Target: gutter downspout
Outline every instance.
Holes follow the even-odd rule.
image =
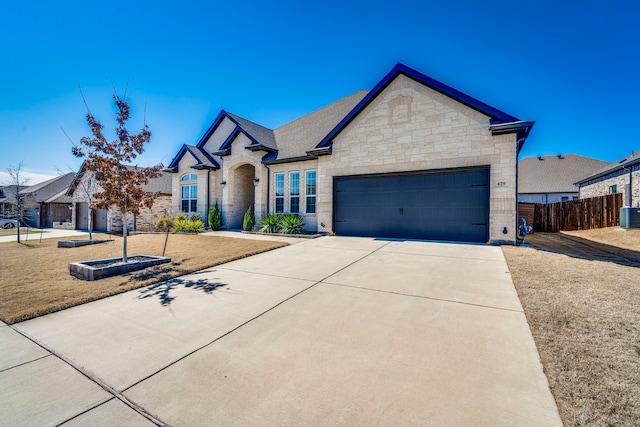
[[[267,179],[267,193],[266,198],[267,196],[266,203],[266,213],[268,216],[270,209],[270,171],[269,166],[265,163],[264,165],[267,170],[268,174]]]
[[[630,205],[629,207],[633,207],[633,178],[632,174],[633,170],[633,166],[632,165],[629,169],[629,181],[630,187],[629,191],[630,193],[629,197]]]
[[[629,166],[630,167],[623,166],[624,171],[625,170],[629,169],[629,194],[628,198],[629,202],[629,208],[633,207],[633,180],[632,175],[633,169],[633,165]],[[623,207],[625,204],[625,202],[627,198],[627,196],[625,192],[625,197],[623,203]]]
[[[205,222],[207,217],[208,218],[210,207],[210,177],[211,169],[207,169],[207,197],[205,217]]]
[[[518,146],[519,148],[521,143],[523,146],[526,138],[519,138],[516,143],[516,172],[515,191],[516,195],[515,200],[515,210],[516,214],[514,223],[515,231],[515,238],[514,245],[518,246],[517,245],[518,241],[518,220],[519,216],[518,193],[518,186],[519,166],[518,168],[520,150],[518,150]],[[533,226],[533,224],[530,225]]]

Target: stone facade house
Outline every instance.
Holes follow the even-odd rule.
[[[94,195],[99,189],[98,184],[94,181],[92,172],[86,171],[83,163],[79,171],[75,176],[66,194],[71,197],[72,203],[71,211],[72,215],[71,223],[73,229],[86,230],[90,227],[94,231],[122,233],[123,228],[123,219],[118,209],[113,206],[107,210],[99,209],[91,211],[88,206],[95,201]],[[159,194],[151,208],[143,208],[139,215],[127,215],[127,231],[151,231],[158,219],[171,211],[171,174],[163,173],[159,177],[151,179],[143,188],[147,192]]]
[[[17,191],[20,191],[20,188],[25,188],[27,187],[19,187],[16,185],[9,185],[5,186],[0,186],[0,218],[14,218],[15,216],[16,197]]]
[[[23,204],[25,215],[24,220],[28,226],[42,228],[64,227],[71,221],[71,199],[65,195],[74,176],[74,173],[69,173],[51,179],[35,185],[24,188],[19,192],[23,197]]]
[[[612,163],[593,173],[579,180],[575,184],[579,187],[580,199],[620,193],[624,194],[623,198],[624,206],[631,207],[640,207],[640,153],[632,152],[630,155],[625,157],[617,162]]]
[[[567,155],[532,157],[520,160],[518,164],[518,202],[533,203],[552,203],[571,200],[579,199],[579,189],[574,183],[580,179],[595,173],[610,164],[596,159],[569,154]]]
[[[216,202],[221,206],[226,228],[241,228],[243,213],[252,205],[258,219],[269,213],[297,213],[304,217],[307,230],[342,235],[480,242],[515,243],[517,157],[534,123],[518,119],[399,63],[371,91],[361,91],[276,129],[270,129],[223,110],[195,145],[183,145],[167,169],[173,174],[172,211],[196,212],[203,216]]]

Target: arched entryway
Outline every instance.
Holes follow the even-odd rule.
[[[255,167],[250,164],[244,164],[231,171],[230,182],[231,209],[227,214],[227,228],[234,229],[242,228],[244,214],[250,206],[253,208],[255,203],[255,186],[254,182],[255,174]]]

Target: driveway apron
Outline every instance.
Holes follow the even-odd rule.
[[[530,332],[500,248],[488,246],[327,236],[310,240],[165,282],[10,326],[0,326],[0,337],[9,336],[17,352],[0,352],[0,413],[9,414],[12,425],[32,425],[31,412],[47,405],[55,407],[55,400],[35,391],[40,382],[59,382],[57,396],[68,403],[63,410],[36,418],[39,424],[91,424],[149,422],[172,425],[460,425],[525,426],[562,425]],[[30,408],[12,399],[10,387],[17,387]]]

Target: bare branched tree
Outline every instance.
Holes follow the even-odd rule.
[[[91,179],[84,181],[81,176],[84,170],[84,163],[78,171],[74,171],[71,167],[67,165],[67,168],[74,173],[74,180],[78,185],[82,200],[86,201],[88,206],[88,215],[87,222],[89,234],[89,240],[92,241],[93,222],[93,218],[95,199],[93,193],[93,182]],[[64,175],[64,172],[57,168],[56,169],[60,176]]]
[[[116,94],[114,98],[117,111],[116,119],[118,123],[116,130],[117,139],[110,142],[103,135],[104,126],[89,112],[85,116],[93,137],[83,137],[78,145],[72,147],[72,152],[76,157],[83,158],[85,162],[85,169],[92,174],[98,188],[93,194],[95,201],[92,206],[96,209],[108,209],[112,206],[116,206],[122,216],[123,226],[123,262],[127,262],[127,214],[138,215],[143,207],[151,208],[158,194],[145,192],[143,186],[152,178],[158,177],[162,168],[161,164],[151,167],[128,167],[124,163],[130,163],[140,154],[144,151],[144,145],[150,141],[151,133],[145,122],[139,133],[131,134],[126,128],[126,123],[130,117],[130,105]]]
[[[15,217],[17,221],[16,227],[17,233],[17,242],[21,243],[20,230],[20,226],[24,221],[25,217],[24,200],[24,196],[20,191],[27,187],[28,178],[25,178],[22,172],[23,163],[22,161],[16,166],[9,166],[7,172],[9,175],[11,184],[15,186],[14,194],[15,200]]]

